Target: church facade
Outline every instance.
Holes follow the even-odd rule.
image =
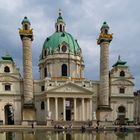
[[[100,47],[100,77],[99,81],[89,80],[83,76],[84,70],[84,59],[82,55],[82,51],[76,39],[69,33],[65,29],[66,25],[60,11],[55,26],[55,32],[45,40],[40,57],[38,66],[39,66],[40,80],[34,80],[32,76],[32,50],[33,32],[31,28],[31,24],[27,17],[24,18],[22,22],[22,28],[18,30],[21,39],[23,52],[23,78],[20,74],[20,72],[11,56],[7,55],[3,56],[0,61],[0,122],[3,124],[28,124],[31,122],[35,122],[38,124],[46,124],[49,126],[58,123],[65,123],[69,122],[78,123],[93,121],[109,121],[113,123],[119,123],[123,124],[127,121],[134,121],[134,100],[133,91],[134,85],[133,80],[134,78],[125,62],[119,57],[115,64],[113,65],[111,70],[109,70],[109,47],[114,35],[109,33],[109,28],[108,23],[104,22],[101,29],[97,43]]]

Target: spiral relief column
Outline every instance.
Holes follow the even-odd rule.
[[[30,23],[27,17],[24,17],[23,21],[22,22],[22,27],[23,28],[19,29],[19,34],[22,41],[23,53],[23,98],[24,96],[23,105],[23,119],[30,120],[34,118],[33,115],[34,117],[33,113],[34,111],[33,94],[33,85],[32,68],[32,49],[33,33],[31,28],[30,30]]]
[[[99,117],[97,117],[101,120],[105,120],[106,118],[105,112],[109,111],[111,110],[109,106],[109,48],[110,42],[111,42],[113,37],[112,34],[109,34],[109,27],[106,22],[104,22],[102,27],[101,28],[101,32],[97,41],[97,44],[100,45],[100,85],[98,99],[99,99],[98,102],[98,107],[97,109]]]

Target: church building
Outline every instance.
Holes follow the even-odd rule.
[[[30,21],[27,17],[24,17],[21,29],[19,29],[19,34],[21,41],[22,48],[23,56],[23,78],[21,75],[19,69],[18,69],[14,60],[9,54],[1,57],[0,64],[0,123],[9,125],[14,124],[29,124],[33,122],[37,124],[43,124],[48,126],[52,126],[55,124],[60,123],[64,124],[70,122],[74,124],[79,124],[97,121],[102,122],[108,122],[124,124],[127,121],[134,121],[134,99],[133,92],[134,84],[133,82],[134,78],[126,62],[122,60],[120,55],[110,70],[109,69],[109,49],[113,36],[109,31],[110,28],[105,21],[101,27],[97,41],[100,51],[100,78],[98,81],[87,79],[83,75],[85,66],[81,48],[78,43],[78,42],[71,34],[66,31],[66,24],[62,16],[61,10],[59,14],[55,24],[55,32],[47,38],[42,46],[42,49],[38,64],[39,69],[40,79],[38,80],[33,79],[32,58],[32,43],[34,39]]]

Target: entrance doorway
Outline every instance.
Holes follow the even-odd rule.
[[[71,109],[66,109],[66,121],[70,121],[71,119]]]
[[[5,111],[5,124],[9,125],[13,125],[14,123],[14,111],[12,105],[6,105],[4,109]]]
[[[118,109],[118,116],[117,121],[118,119],[118,124],[123,124],[121,125],[126,124],[126,121],[125,116],[126,110],[124,106],[119,106]]]

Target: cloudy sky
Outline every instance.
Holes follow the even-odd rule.
[[[59,7],[62,11],[63,17],[66,23],[66,31],[72,34],[78,42],[82,49],[86,67],[85,70],[85,78],[93,80],[99,80],[99,55],[100,47],[96,45],[96,40],[98,36],[100,28],[103,22],[106,21],[110,27],[110,32],[114,34],[113,40],[110,46],[110,70],[112,66],[117,60],[119,54],[121,58],[126,61],[135,78],[135,89],[140,89],[140,42],[139,44],[140,37],[140,19],[139,8],[140,2],[137,0],[134,1],[130,0],[80,0],[12,0],[0,0],[0,56],[3,56],[7,52],[12,56],[20,70],[22,71],[22,47],[20,39],[18,34],[18,30],[21,26],[21,22],[24,16],[27,16],[30,20],[33,29],[34,29],[33,54],[33,66],[34,78],[39,78],[38,68],[39,56],[41,52],[44,41],[46,37],[52,34],[55,30],[54,25],[56,20],[58,16]]]

